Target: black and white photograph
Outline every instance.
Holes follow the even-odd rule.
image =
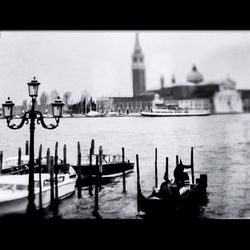
[[[249,220],[250,214],[250,31],[222,30],[188,30],[99,30],[1,30],[0,35],[0,127],[0,218],[4,220],[22,217],[46,221],[88,220],[135,221],[199,221]]]

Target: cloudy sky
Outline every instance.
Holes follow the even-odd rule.
[[[65,91],[71,91],[73,100],[79,100],[82,92],[86,90],[95,98],[102,95],[109,96],[132,96],[131,56],[133,51],[136,31],[46,31],[1,31],[0,46],[0,103],[4,102],[9,95],[15,104],[21,104],[24,99],[28,98],[27,83],[35,76],[41,83],[39,93],[45,91],[49,93],[56,88],[62,96]],[[186,76],[194,63],[200,72],[204,74],[205,81],[225,79],[227,75],[237,82],[237,88],[250,88],[250,32],[236,31],[232,32],[220,31],[213,32],[189,31],[139,31],[140,41],[145,57],[146,71],[146,84],[147,90],[160,87],[159,79],[162,74],[165,78],[165,83],[169,85],[172,74],[174,74],[178,83],[185,83]]]

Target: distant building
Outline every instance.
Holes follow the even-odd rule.
[[[224,80],[215,82],[203,82],[204,78],[202,74],[198,71],[196,66],[194,65],[191,71],[187,76],[187,82],[183,84],[181,83],[176,83],[176,79],[172,78],[172,84],[167,87],[162,87],[162,77],[160,81],[162,88],[155,90],[151,90],[156,93],[159,94],[160,98],[166,101],[171,102],[175,101],[177,103],[182,107],[186,107],[190,109],[209,109],[213,113],[234,113],[243,112],[243,105],[240,92],[236,90],[236,83],[228,77]]]
[[[136,37],[134,50],[132,56],[132,71],[133,93],[133,97],[103,97],[97,98],[96,102],[97,106],[97,111],[102,113],[111,112],[117,112],[125,114],[135,113],[139,113],[141,111],[147,111],[151,109],[153,104],[152,104],[155,97],[155,93],[151,92],[146,92],[146,83],[145,70],[144,57],[139,40],[139,36],[137,32]]]
[[[152,109],[155,98],[159,98],[167,104],[178,105],[183,108],[192,109],[209,110],[213,113],[235,113],[246,111],[250,111],[250,90],[236,90],[236,83],[228,77],[225,80],[213,82],[214,81],[206,82],[204,80],[204,76],[200,73],[195,64],[187,75],[185,84],[177,82],[174,76],[172,76],[171,83],[165,86],[165,81],[163,76],[160,77],[160,88],[154,90],[146,91],[146,77],[144,55],[140,45],[138,33],[136,35],[134,50],[132,56],[132,70],[133,92],[133,97],[102,97],[97,99],[97,111],[104,113],[110,111],[123,113],[127,114],[132,113],[137,113],[141,111],[147,111]]]
[[[250,90],[248,89],[239,89],[238,91],[241,96],[242,103],[243,107],[243,111],[246,112],[250,112]]]

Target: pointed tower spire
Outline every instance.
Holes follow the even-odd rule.
[[[141,48],[139,40],[139,34],[137,31],[136,35],[135,46],[134,51],[137,52],[141,52]]]
[[[137,96],[146,92],[145,70],[144,57],[140,44],[139,39],[139,35],[140,34],[136,33],[135,41],[135,45],[134,50],[132,56],[132,67],[133,87],[133,95],[134,97]]]

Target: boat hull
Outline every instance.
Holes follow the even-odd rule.
[[[200,178],[198,182],[194,186],[191,185],[191,189],[181,195],[177,196],[157,197],[157,195],[152,195],[146,198],[139,189],[138,195],[137,200],[138,198],[138,205],[141,211],[145,212],[146,216],[149,217],[174,218],[175,215],[176,217],[183,216],[199,216],[199,207],[208,204],[207,193],[206,189],[207,187],[207,183],[205,178]]]
[[[163,113],[147,112],[141,112],[141,116],[152,117],[175,117],[192,116],[207,116],[212,114],[210,113],[203,112],[199,113]]]
[[[132,171],[134,167],[134,163],[129,163],[125,162],[124,164],[119,162],[120,163],[104,163],[102,166],[102,176],[103,178],[107,177],[113,178],[118,176],[123,173],[124,169],[126,171],[124,172]],[[91,165],[93,166],[87,165],[82,165],[81,168],[81,174],[84,175],[93,175],[93,176],[97,175],[99,170],[99,166],[97,165]],[[79,166],[75,165],[72,165],[72,166],[76,173],[79,173]]]
[[[14,213],[25,213],[27,208],[28,202],[28,192],[25,192],[23,196],[16,199],[5,201],[1,201],[0,204],[0,216],[1,216]],[[59,200],[63,199],[71,195],[75,192],[75,180],[71,180],[66,183],[59,183],[58,186],[58,194]],[[43,189],[42,192],[42,203],[43,207],[47,207],[50,203],[51,199],[51,191],[50,187]],[[38,209],[39,207],[39,191],[37,188],[35,191],[35,204]]]

